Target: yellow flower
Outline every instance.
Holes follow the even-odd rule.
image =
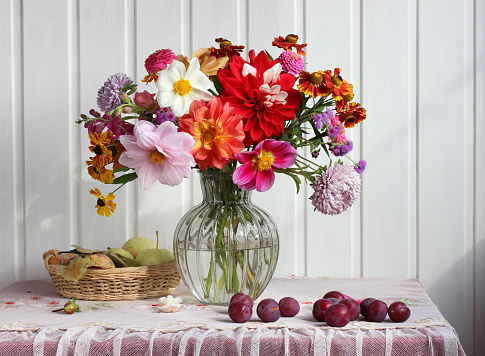
[[[95,188],[90,190],[90,193],[97,197],[98,199],[95,208],[96,208],[99,215],[108,217],[110,216],[112,212],[114,212],[116,208],[116,204],[112,201],[115,197],[113,193],[109,193],[105,198],[97,188]]]
[[[112,151],[106,147],[113,142],[113,137],[112,132],[105,131],[99,137],[97,131],[89,135],[91,146],[89,147],[90,151],[96,154],[96,156],[92,158],[94,163],[94,166],[98,168],[104,167],[112,161]]]
[[[104,167],[96,167],[94,164],[93,157],[90,158],[92,159],[85,162],[88,166],[88,172],[94,180],[97,180],[102,182],[103,183],[109,184],[113,183],[114,176],[113,171],[114,170],[108,170]]]

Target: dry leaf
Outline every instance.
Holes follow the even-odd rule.
[[[77,282],[87,270],[88,266],[89,266],[91,261],[90,256],[83,257],[79,256],[69,262],[69,266],[60,267],[60,273],[63,278],[69,281]]]

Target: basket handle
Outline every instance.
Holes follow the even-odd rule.
[[[44,263],[47,270],[49,270],[50,263],[49,265],[48,261],[50,256],[54,256],[58,261],[59,259],[59,251],[57,250],[52,249],[52,250],[47,251],[43,254],[44,258]]]

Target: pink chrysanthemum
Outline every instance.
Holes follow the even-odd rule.
[[[343,212],[353,205],[360,193],[360,186],[361,182],[359,174],[354,170],[352,166],[341,165],[334,163],[321,175],[315,177],[315,182],[311,185],[314,190],[313,194],[310,198],[313,206],[322,213],[328,215],[336,215]]]
[[[304,67],[304,61],[302,57],[298,54],[294,52],[290,51],[283,51],[279,57],[279,62],[281,63],[283,72],[286,72],[297,76]]]
[[[168,65],[172,63],[172,62],[176,57],[173,51],[169,49],[161,49],[148,56],[145,62],[145,67],[148,73],[151,74],[155,73],[161,70],[166,69]]]

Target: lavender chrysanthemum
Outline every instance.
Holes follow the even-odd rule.
[[[354,170],[358,173],[360,174],[363,173],[366,168],[366,161],[364,160],[359,160],[359,162],[354,166]]]
[[[117,73],[108,78],[104,84],[98,91],[97,105],[101,110],[105,112],[109,112],[113,110],[117,107],[122,104],[121,96],[122,92],[122,89],[125,85],[130,84],[131,80],[126,74],[121,73]]]
[[[313,194],[310,198],[313,206],[320,212],[327,215],[336,215],[343,212],[353,205],[360,193],[360,175],[354,170],[352,166],[341,165],[334,163],[321,175],[315,177],[315,182],[311,185],[314,190]]]

